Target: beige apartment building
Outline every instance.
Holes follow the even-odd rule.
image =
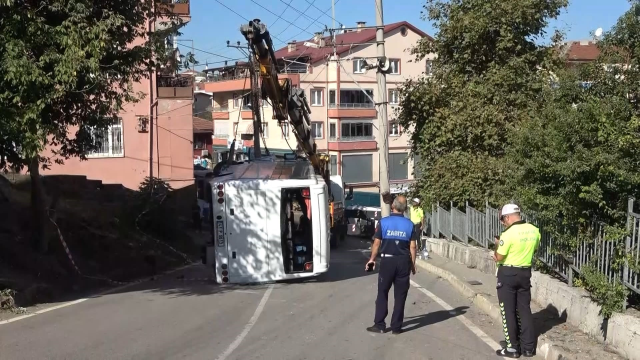
[[[146,93],[146,97],[138,103],[127,104],[121,114],[120,122],[111,126],[105,131],[94,134],[101,144],[99,150],[88,155],[86,162],[76,158],[65,160],[64,164],[53,164],[49,170],[43,172],[44,175],[80,175],[92,180],[100,180],[106,184],[120,184],[129,189],[137,189],[146,176],[151,176],[161,178],[169,182],[174,189],[185,188],[194,184],[193,151],[193,122],[192,110],[194,88],[192,75],[179,75],[172,71],[167,73],[157,72],[133,85],[134,91]],[[187,23],[190,19],[190,4],[188,0],[173,0],[160,10],[160,17],[155,20],[148,20],[148,28],[151,32],[166,25],[166,19],[161,16],[171,12],[179,16]],[[166,41],[172,41],[177,46],[176,38],[172,37]],[[139,39],[140,44],[145,39]]]
[[[311,109],[313,135],[320,150],[331,155],[331,173],[342,175],[345,182],[353,186],[355,191],[354,204],[379,206],[379,144],[377,111],[372,99],[378,102],[376,70],[365,70],[366,63],[376,63],[375,29],[367,29],[364,22],[358,22],[355,30],[346,30],[336,36],[336,58],[333,57],[334,48],[329,43],[329,38],[318,34],[312,39],[304,41],[293,41],[275,53],[283,77],[290,78],[294,86],[304,89]],[[414,180],[414,160],[410,156],[410,135],[394,121],[395,109],[399,102],[397,87],[410,78],[414,78],[431,71],[431,58],[417,63],[409,51],[419,39],[430,36],[407,22],[399,22],[384,26],[386,55],[390,63],[390,69],[387,76],[389,146],[389,174],[392,190],[400,191]],[[246,63],[237,63],[232,65],[206,70],[206,80],[196,84],[196,102],[211,102],[213,123],[213,150],[220,160],[224,159],[231,140],[235,137],[237,150],[244,150],[253,146],[253,141],[241,139],[241,134],[253,134],[252,117]],[[296,146],[295,138],[287,124],[279,126],[277,121],[273,120],[270,106],[265,102],[261,107],[266,147],[274,154],[290,153]],[[304,42],[312,42],[320,46],[306,46]],[[246,156],[240,151],[235,156],[242,157]]]

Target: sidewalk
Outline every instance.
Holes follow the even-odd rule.
[[[607,349],[606,345],[598,342],[572,326],[566,323],[566,314],[564,318],[555,308],[551,307],[544,309],[532,301],[531,305],[534,318],[536,331],[539,335],[537,350],[537,356],[549,360],[569,359],[584,360],[599,360],[603,359],[612,360],[623,360],[623,358],[611,350]],[[496,292],[496,277],[445,258],[431,252],[428,260],[418,260],[417,265],[425,270],[441,277],[451,283],[453,287],[467,297],[473,299],[473,303],[497,322],[502,323]]]

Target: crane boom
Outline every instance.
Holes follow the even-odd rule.
[[[272,104],[274,117],[281,124],[288,121],[292,126],[298,145],[307,156],[317,174],[322,176],[330,189],[330,182],[328,165],[330,160],[328,154],[318,152],[316,144],[312,136],[310,115],[311,111],[303,89],[293,87],[290,78],[279,79],[277,63],[271,37],[265,25],[261,23],[259,19],[254,19],[247,24],[241,26],[240,31],[249,43],[253,54],[259,66],[259,70],[262,81],[262,99],[268,98]]]

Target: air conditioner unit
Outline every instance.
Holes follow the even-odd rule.
[[[208,156],[209,154],[208,150],[202,150],[201,152],[201,156]]]
[[[149,128],[149,117],[147,116],[137,116],[138,124],[137,123],[137,128],[138,132],[147,132],[149,131],[148,126]]]

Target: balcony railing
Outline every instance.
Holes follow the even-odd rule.
[[[190,76],[172,76],[158,75],[157,79],[158,97],[163,98],[193,98],[193,78]]]
[[[162,0],[159,6],[159,12],[166,14],[172,14],[186,16],[190,15],[190,0]]]
[[[221,139],[227,139],[229,138],[229,134],[214,134],[214,138]]]
[[[216,82],[234,80],[241,80],[247,78],[247,76],[243,75],[224,75],[226,76],[219,75],[215,75],[213,76],[207,76],[206,78],[206,82]]]
[[[302,74],[307,73],[307,68],[286,68],[280,67],[279,69],[279,73],[290,74]]]
[[[229,107],[227,104],[226,106],[222,106],[212,107],[211,110],[213,112],[229,112]]]
[[[346,142],[367,141],[373,141],[375,140],[375,136],[371,135],[369,136],[349,136],[333,137],[329,137],[329,141],[332,142]]]
[[[336,109],[373,109],[375,104],[371,103],[340,103],[338,104],[329,104],[329,108]]]

